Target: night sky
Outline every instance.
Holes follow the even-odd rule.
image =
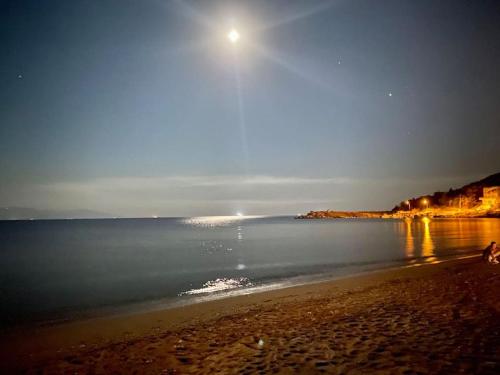
[[[172,216],[250,214],[294,214],[314,209],[388,209],[408,197],[459,186],[500,171],[500,1],[289,1],[192,1],[170,0],[29,1],[0,1],[0,205],[56,210],[90,209],[114,216]],[[233,27],[241,37],[234,45],[226,36]]]

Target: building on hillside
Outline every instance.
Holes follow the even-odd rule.
[[[496,186],[492,187],[484,187],[483,190],[483,197],[480,198],[482,207],[487,208],[487,209],[498,208],[500,207],[500,186]]]

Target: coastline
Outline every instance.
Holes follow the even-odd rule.
[[[474,209],[465,211],[430,209],[426,210],[396,211],[395,212],[389,211],[332,211],[328,210],[324,211],[311,211],[306,214],[296,216],[296,219],[417,219],[422,218],[445,219],[470,219],[493,218],[500,218],[500,211],[496,210],[492,211],[479,211]]]
[[[99,372],[106,368],[120,372],[131,373],[134,368],[140,368],[147,373],[159,373],[164,369],[177,370],[182,372],[210,372],[206,362],[196,360],[208,353],[220,355],[219,362],[222,369],[227,368],[229,359],[222,354],[230,347],[236,346],[243,356],[260,353],[265,349],[258,346],[261,339],[266,343],[278,340],[272,347],[286,346],[286,342],[280,344],[283,335],[309,327],[314,334],[304,350],[309,351],[311,345],[322,341],[322,336],[342,332],[345,339],[349,334],[348,326],[337,327],[334,331],[318,322],[319,327],[308,326],[325,314],[324,306],[330,306],[333,320],[351,319],[353,324],[361,306],[371,309],[380,303],[377,299],[388,300],[394,294],[404,299],[407,294],[420,293],[431,299],[424,306],[434,309],[437,301],[444,299],[447,313],[455,314],[456,303],[446,300],[453,297],[441,292],[434,295],[427,295],[422,287],[437,288],[456,285],[455,295],[464,286],[470,286],[467,280],[454,280],[454,276],[467,274],[475,279],[486,278],[495,281],[485,291],[487,295],[500,287],[499,269],[481,263],[475,257],[413,267],[387,269],[325,281],[221,299],[168,309],[67,323],[4,336],[0,340],[1,363],[8,370],[36,370]],[[368,317],[365,335],[371,337],[370,324],[377,325],[385,319],[402,319],[401,310],[388,315]],[[330,367],[333,363],[316,365],[316,359],[305,360],[305,353],[293,363],[300,369]],[[489,312],[496,318],[496,327],[500,328],[498,301],[493,297],[483,315]],[[116,356],[123,350],[129,353],[132,363],[120,363]],[[179,354],[178,340],[190,342],[194,347]],[[167,351],[160,357],[151,355],[156,345]],[[476,303],[467,303],[469,297],[464,296],[468,308],[477,309]],[[350,344],[360,338],[353,336],[347,340]],[[319,314],[315,319],[305,322],[303,318],[313,317]],[[271,362],[264,362],[265,368],[270,370]],[[287,326],[285,321],[295,321],[295,325]],[[241,361],[241,369],[250,363]],[[344,361],[348,366],[349,358],[343,355]],[[249,330],[255,332],[252,337],[247,336]],[[308,308],[312,309],[311,314],[303,310]],[[294,356],[288,347],[289,358]],[[404,319],[410,318],[404,313]]]

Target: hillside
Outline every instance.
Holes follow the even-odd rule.
[[[451,188],[446,192],[436,192],[432,194],[411,198],[398,204],[390,211],[371,212],[367,211],[348,212],[327,210],[321,211],[311,211],[307,214],[298,216],[299,219],[324,219],[347,218],[399,218],[425,216],[432,217],[500,217],[500,173],[496,173],[478,181],[470,183],[460,188],[456,189]],[[491,189],[486,200],[485,200],[483,188],[492,188],[497,186],[497,189]]]
[[[402,211],[406,211],[410,208],[411,209],[444,208],[451,208],[468,209],[477,208],[483,202],[479,199],[483,197],[483,188],[488,187],[500,186],[500,173],[496,173],[478,181],[470,183],[458,189],[451,189],[446,192],[435,192],[432,194],[411,198],[405,201],[401,202],[392,209],[392,212]]]

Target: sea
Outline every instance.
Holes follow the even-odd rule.
[[[174,218],[0,221],[0,330],[30,324],[42,325],[109,314],[117,314],[157,309],[296,285],[392,267],[411,266],[476,255],[493,240],[500,240],[500,219],[339,219],[307,220],[286,216],[213,216],[208,217]]]

